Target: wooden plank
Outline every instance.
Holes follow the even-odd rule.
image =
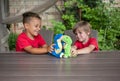
[[[5,77],[0,77],[0,81],[119,81],[120,80],[119,76],[29,76],[25,75],[27,76],[19,76]]]
[[[114,51],[116,52],[94,52],[90,54],[86,55],[79,55],[79,56],[75,58],[61,59],[56,58],[52,56],[47,55],[34,55],[23,53],[0,53],[0,81],[49,81],[47,80],[52,81],[89,81],[119,81],[120,79],[120,52],[118,51]]]

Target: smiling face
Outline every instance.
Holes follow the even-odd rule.
[[[26,34],[27,34],[29,38],[33,39],[35,35],[36,37],[39,33],[39,31],[41,27],[41,20],[35,17],[32,17],[30,21],[29,22],[24,24],[26,30]]]
[[[91,31],[91,26],[88,22],[84,21],[79,21],[81,22],[76,23],[74,27],[73,32],[75,34],[77,39],[84,44],[89,40],[89,38]]]
[[[78,28],[78,30],[77,28],[75,33],[77,40],[78,40],[84,44],[89,40],[89,38],[90,32],[86,31],[82,28]]]

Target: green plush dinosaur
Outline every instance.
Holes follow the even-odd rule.
[[[70,52],[72,41],[71,37],[67,35],[63,35],[62,38],[63,43],[64,41],[64,58],[72,57],[71,56],[71,52]]]

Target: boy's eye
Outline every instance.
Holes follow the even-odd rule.
[[[77,35],[77,33],[74,34]]]
[[[35,25],[35,27],[38,27],[38,25]]]
[[[82,34],[82,32],[79,32],[79,34]]]
[[[38,25],[34,26],[37,28],[41,28],[42,27]]]

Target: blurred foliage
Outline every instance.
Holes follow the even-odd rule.
[[[91,24],[93,29],[94,29],[98,30],[99,34],[98,36],[99,48],[102,50],[119,50],[120,48],[120,41],[119,43],[120,37],[120,32],[119,34],[120,28],[120,14],[119,16],[120,9],[116,7],[112,7],[113,3],[114,5],[113,1],[112,3],[102,3],[101,5],[101,2],[97,2],[97,6],[93,8],[87,7],[88,8],[83,8],[83,13],[82,13],[83,15],[82,16],[83,20],[89,21]]]
[[[15,33],[10,33],[8,39],[9,50],[15,50],[15,47],[17,36],[19,36]]]
[[[120,8],[112,6],[115,4],[113,0],[107,3],[104,3],[100,0],[63,0],[64,2],[64,7],[60,8],[60,9],[62,13],[62,17],[61,17],[63,21],[61,22],[56,22],[56,20],[53,24],[55,25],[53,25],[53,29],[55,33],[63,33],[64,31],[65,30],[72,29],[75,23],[82,20],[90,22],[91,26],[92,24],[92,29],[93,29],[97,30],[99,34],[98,37],[99,46],[100,50],[120,50],[120,32],[119,34],[120,28]]]
[[[48,28],[53,31],[54,31],[54,34],[61,34],[59,33],[63,34],[66,29],[65,25],[61,22],[59,21],[52,21],[53,27],[54,28]]]

